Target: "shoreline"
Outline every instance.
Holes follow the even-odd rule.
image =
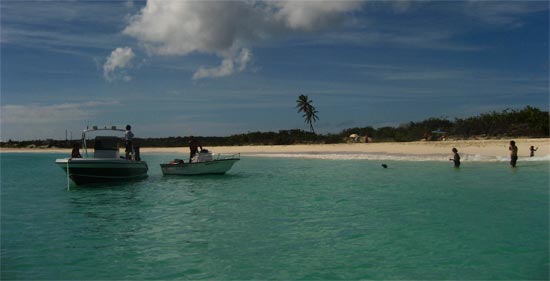
[[[451,148],[456,147],[461,155],[488,157],[509,157],[508,147],[510,139],[488,140],[458,140],[436,141],[397,142],[363,143],[325,144],[268,145],[236,146],[204,146],[214,154],[227,154],[256,155],[267,156],[281,154],[347,154],[351,153],[370,154],[406,155],[415,156],[442,155],[452,155]],[[550,155],[550,138],[520,138],[515,140],[519,150],[518,157],[529,157],[529,147],[533,146],[539,149],[534,153],[537,157]],[[0,153],[70,153],[71,149],[67,148],[0,148]],[[141,147],[141,153],[160,153],[184,155],[188,155],[189,151],[187,146],[180,147]]]

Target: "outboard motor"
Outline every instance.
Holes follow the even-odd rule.
[[[140,154],[140,147],[138,146],[134,146],[134,153],[135,153],[134,157],[136,161],[141,161]]]

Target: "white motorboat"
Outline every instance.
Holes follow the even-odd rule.
[[[190,162],[186,163],[183,160],[177,159],[166,164],[160,164],[162,171],[164,175],[195,175],[218,174],[225,174],[236,162],[240,160],[240,154],[226,155],[219,154],[215,156],[207,150],[203,150],[196,155]]]
[[[86,139],[86,134],[99,131],[105,131],[124,132],[124,130],[115,127],[98,129],[95,125],[92,129],[83,130],[82,137],[83,158],[71,158],[57,159],[56,164],[65,171],[75,184],[80,185],[84,184],[135,180],[147,177],[148,167],[146,161],[141,161],[139,151],[139,147],[135,147],[130,159],[119,156],[119,144],[122,138],[114,136],[95,136],[93,157],[89,157]]]

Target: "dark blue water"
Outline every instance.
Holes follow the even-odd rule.
[[[145,181],[88,188],[71,185],[68,192],[65,173],[54,164],[55,159],[67,156],[56,154],[23,154],[1,153],[1,279],[75,279],[323,279],[549,279],[549,161],[520,162],[515,170],[503,162],[464,162],[460,169],[453,169],[450,163],[435,162],[385,161],[390,169],[382,169],[378,160],[329,160],[245,157],[225,176],[183,177],[163,177],[158,164],[175,157],[159,154],[144,154],[150,166],[149,176]]]

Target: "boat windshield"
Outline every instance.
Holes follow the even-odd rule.
[[[120,138],[109,136],[98,136],[95,138],[94,149],[97,150],[117,150],[118,152]]]

